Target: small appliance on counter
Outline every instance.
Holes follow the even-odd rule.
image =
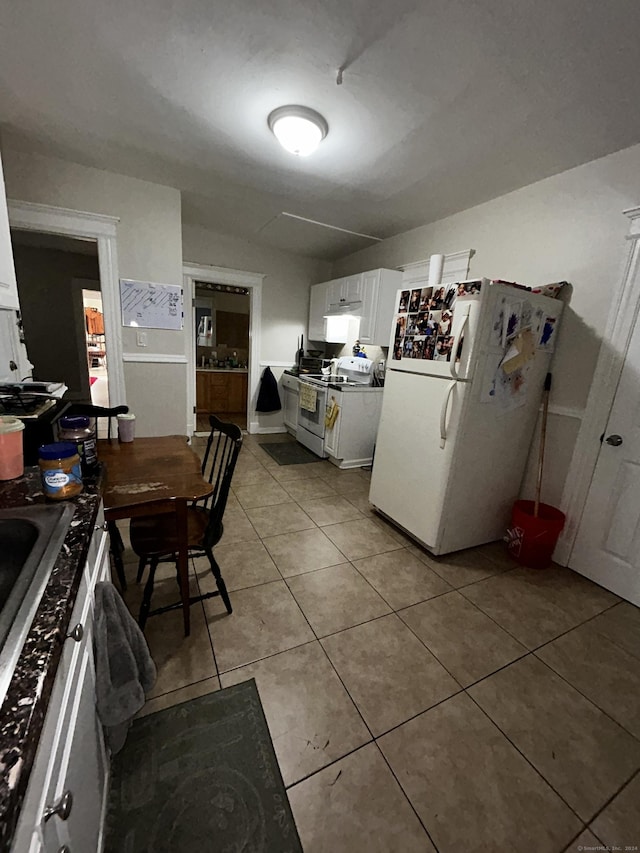
[[[18,418],[24,422],[23,445],[25,465],[35,465],[38,461],[38,449],[40,445],[49,443],[55,440],[54,424],[62,411],[67,408],[68,403],[59,398],[69,389],[61,382],[31,382],[5,383],[0,385],[0,414]]]
[[[298,341],[298,346],[296,351],[295,366],[291,368],[290,372],[294,375],[299,375],[303,374],[307,375],[320,374],[326,362],[323,350],[310,349],[305,352],[304,347],[304,336],[301,336]]]

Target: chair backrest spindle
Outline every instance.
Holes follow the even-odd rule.
[[[205,504],[209,511],[209,521],[205,538],[207,546],[213,546],[222,536],[222,521],[228,497],[233,474],[242,443],[242,432],[237,425],[223,422],[213,415],[209,415],[211,429],[202,463],[202,475],[213,487],[213,493],[206,499]]]

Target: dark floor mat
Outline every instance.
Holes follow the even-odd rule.
[[[280,465],[306,464],[319,461],[319,457],[308,450],[297,442],[260,442],[260,446]]]
[[[255,681],[251,680],[155,713],[134,722],[123,750],[113,758],[105,853],[196,853],[200,851],[245,851],[249,853],[303,853],[265,719]]]

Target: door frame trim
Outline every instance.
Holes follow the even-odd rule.
[[[612,292],[612,300],[587,403],[563,490],[562,506],[568,519],[554,555],[555,559],[563,565],[568,565],[573,551],[601,447],[600,438],[606,427],[631,338],[640,308],[640,206],[623,211],[630,221],[630,229],[626,237],[628,249],[621,278],[616,288]]]
[[[21,229],[95,240],[97,244],[101,291],[103,301],[106,347],[109,360],[109,401],[112,406],[126,404],[126,393],[123,364],[117,240],[118,217],[60,207],[7,199],[10,226]]]
[[[184,262],[183,267],[183,275],[185,295],[185,353],[188,365],[187,400],[187,423],[189,436],[195,432],[196,418],[194,411],[196,400],[195,336],[192,319],[192,307],[195,296],[195,285],[197,281],[243,287],[249,289],[250,301],[249,332],[249,364],[247,398],[247,432],[252,433],[258,432],[259,424],[255,418],[255,409],[252,403],[257,397],[260,375],[261,322],[262,310],[262,285],[266,274],[245,271],[216,266]],[[187,312],[189,317],[188,323],[186,319]]]

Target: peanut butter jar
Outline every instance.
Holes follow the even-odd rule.
[[[74,497],[81,493],[83,489],[81,470],[81,463],[76,444],[71,442],[57,442],[39,447],[39,462],[43,491],[46,497],[55,500],[62,500]]]

